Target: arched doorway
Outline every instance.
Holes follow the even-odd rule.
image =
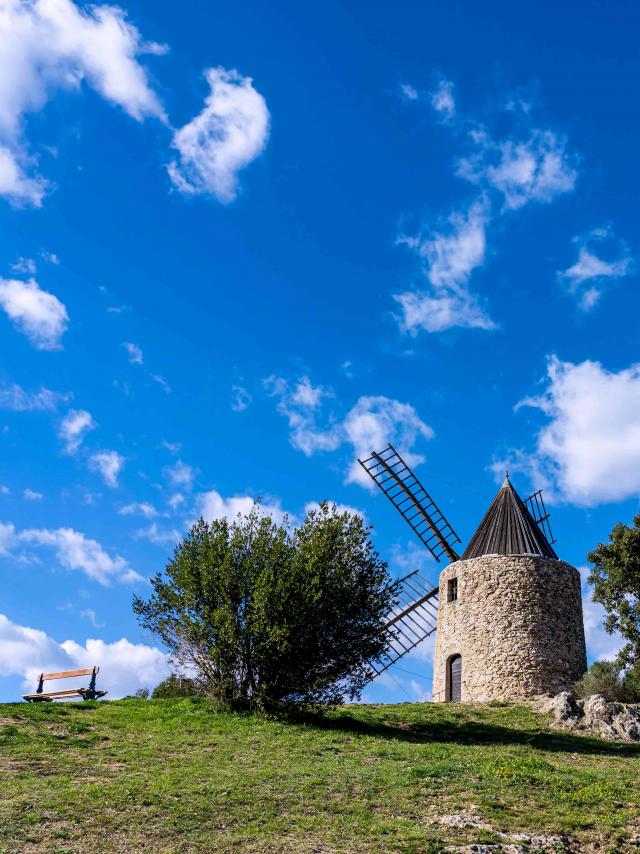
[[[462,686],[462,656],[458,654],[450,657],[448,661],[447,686],[447,700],[454,702],[461,702]]]

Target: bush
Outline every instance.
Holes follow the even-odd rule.
[[[640,702],[640,680],[635,668],[623,673],[618,662],[604,661],[599,661],[593,663],[581,678],[575,684],[575,690],[579,696],[586,698],[595,694],[600,694],[610,701],[629,703],[635,703]]]
[[[164,575],[159,573],[152,580],[153,595],[147,600],[135,596],[133,607],[143,627],[161,637],[179,668],[194,672],[205,693],[225,708],[261,710],[278,708],[283,702],[315,705],[341,702],[344,695],[355,699],[368,680],[367,661],[382,654],[387,645],[386,618],[394,603],[394,592],[385,565],[371,544],[368,530],[359,514],[341,513],[326,503],[309,512],[301,526],[291,531],[286,521],[277,524],[257,507],[232,523],[223,518],[207,523],[201,519],[177,547]]]
[[[165,699],[195,696],[202,693],[197,684],[194,680],[185,677],[181,677],[175,674],[172,674],[156,686],[151,695],[152,699]]]

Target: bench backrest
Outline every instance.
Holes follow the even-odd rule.
[[[40,674],[38,687],[36,693],[43,694],[44,681],[51,680],[91,675],[90,689],[95,691],[95,686],[96,676],[99,671],[99,666],[88,668],[74,670]]]
[[[47,674],[43,673],[39,676],[41,681],[90,675],[96,675],[99,671],[99,667],[92,668],[88,668],[66,671],[50,673]]]

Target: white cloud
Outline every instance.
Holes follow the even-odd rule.
[[[98,621],[95,609],[88,608],[80,611],[80,615],[84,617],[90,621],[94,628],[101,629],[99,628],[104,628],[105,624]]]
[[[567,153],[567,139],[553,131],[530,128],[519,139],[515,136],[498,141],[494,140],[485,129],[476,126],[469,135],[472,146],[471,154],[458,160],[457,175],[479,186],[496,191],[502,195],[505,209],[515,210],[530,202],[549,203],[558,196],[573,190],[577,179],[574,157]]]
[[[16,384],[9,385],[1,384],[0,389],[0,408],[17,412],[36,411],[51,411],[56,409],[59,404],[69,400],[72,395],[56,392],[46,388],[41,388],[36,392],[28,392]]]
[[[85,410],[70,410],[60,423],[58,430],[58,436],[63,441],[67,455],[76,453],[87,433],[95,428],[97,425],[90,413]]]
[[[175,464],[165,469],[165,473],[173,486],[190,489],[195,478],[196,472],[191,466],[181,460],[177,460]]]
[[[473,271],[484,263],[486,252],[486,229],[489,217],[488,207],[484,200],[477,200],[464,212],[454,212],[448,219],[445,228],[417,238],[402,237],[399,241],[415,251],[425,266],[425,272],[429,285],[428,290],[411,291],[395,295],[394,299],[400,304],[402,311],[400,326],[403,331],[414,334],[421,329],[431,332],[442,331],[455,326],[488,330],[496,329],[496,325],[487,314],[469,288],[468,283]]]
[[[111,644],[99,639],[87,639],[83,645],[69,639],[60,644],[43,631],[13,623],[6,615],[0,614],[0,677],[22,676],[24,692],[36,690],[39,673],[99,666],[98,687],[109,692],[109,699],[117,699],[134,692],[141,687],[152,689],[169,674],[168,655],[159,649],[142,644],[135,644],[124,638]]]
[[[134,536],[139,539],[145,539],[154,544],[165,547],[178,544],[182,538],[180,531],[174,528],[161,528],[155,521],[147,527],[136,531]]]
[[[587,567],[579,567],[580,577],[581,575],[583,616],[587,649],[589,660],[613,660],[624,645],[624,641],[618,633],[608,634],[604,628],[605,612],[603,606],[593,601],[593,588],[586,581],[591,570]]]
[[[166,394],[171,394],[172,390],[169,384],[161,375],[157,374],[151,374],[151,379],[158,384],[159,384],[165,393]]]
[[[604,286],[607,281],[619,279],[629,275],[632,271],[634,261],[625,242],[616,238],[611,228],[607,227],[593,230],[585,235],[575,237],[573,242],[578,246],[578,260],[566,270],[557,272],[557,278],[567,284],[570,293],[578,297],[578,306],[584,311],[590,311],[599,300]],[[607,260],[594,252],[594,244],[598,244],[605,253],[617,256]]]
[[[21,257],[17,259],[18,260],[9,266],[13,273],[35,275],[37,269],[35,261],[32,259]]]
[[[329,502],[331,505],[335,504],[336,512],[339,514],[349,513],[351,515],[357,515],[366,521],[366,514],[361,510],[351,505],[334,502]],[[315,501],[307,503],[304,508],[305,515],[311,511],[318,511],[320,508],[320,503]]]
[[[6,197],[14,207],[21,207],[25,205],[31,205],[39,208],[50,185],[44,178],[38,177],[31,178],[26,175],[24,169],[31,165],[31,160],[24,154],[13,153],[10,149],[0,144],[0,196]]]
[[[64,568],[82,571],[90,578],[104,585],[108,585],[113,579],[125,583],[143,581],[142,577],[131,568],[126,560],[118,555],[111,557],[98,542],[70,528],[48,529],[26,529],[20,532],[9,531],[5,525],[5,550],[10,550],[20,544],[54,548],[57,559]]]
[[[43,493],[32,490],[30,488],[26,488],[23,493],[24,499],[30,501],[39,501],[43,499]]]
[[[263,382],[265,389],[269,395],[278,399],[277,411],[288,419],[290,430],[290,443],[297,449],[302,451],[308,457],[316,452],[334,450],[339,446],[341,439],[336,427],[330,426],[324,429],[318,429],[316,425],[317,412],[322,401],[333,396],[331,390],[312,385],[308,377],[304,376],[291,385],[283,378],[272,375]]]
[[[148,519],[158,516],[159,512],[150,502],[136,502],[121,507],[117,512],[121,515],[141,515]]]
[[[99,474],[103,479],[106,485],[112,488],[118,487],[118,477],[125,463],[125,458],[120,454],[113,450],[108,450],[95,453],[89,459],[89,468]]]
[[[231,410],[235,412],[241,412],[247,409],[252,402],[252,397],[245,387],[234,385],[231,390],[232,392]]]
[[[556,484],[561,497],[573,503],[587,506],[639,496],[640,489],[640,364],[615,372],[606,370],[600,363],[588,360],[578,364],[563,362],[554,357],[548,361],[546,389],[540,396],[525,399],[521,405],[537,407],[549,418],[548,422],[538,433],[535,457]]]
[[[253,87],[251,78],[243,77],[236,71],[219,67],[206,70],[205,75],[211,91],[205,100],[205,107],[195,118],[174,133],[173,146],[179,153],[179,157],[168,165],[168,173],[175,187],[185,194],[210,194],[223,203],[234,201],[238,191],[238,172],[261,154],[267,143],[270,117],[264,97]]]
[[[431,103],[433,108],[442,116],[443,120],[449,120],[453,119],[456,113],[456,106],[454,94],[454,86],[452,82],[447,80],[441,80],[435,90],[431,94]]]
[[[433,438],[433,430],[421,420],[412,406],[384,396],[361,396],[344,418],[339,421],[332,413],[325,417],[323,427],[318,427],[317,421],[322,401],[332,397],[332,393],[320,386],[313,386],[308,377],[304,376],[292,384],[282,378],[271,375],[264,383],[268,393],[278,398],[277,411],[287,418],[290,430],[289,439],[292,446],[308,456],[320,451],[332,451],[347,443],[353,447],[354,457],[368,456],[371,449],[380,450],[391,442],[402,452],[409,464],[419,464],[423,458],[412,451],[413,446],[419,438]],[[369,487],[369,478],[359,465],[357,459],[353,459],[346,476],[346,483],[354,482]]]
[[[0,306],[6,313],[18,331],[25,335],[38,350],[62,350],[61,339],[67,328],[69,318],[64,304],[54,295],[40,289],[36,281],[32,279],[26,282],[0,278]]]
[[[13,524],[8,524],[0,523],[0,557],[9,554],[15,542],[15,528]]]
[[[250,496],[234,496],[225,498],[215,490],[211,490],[199,494],[196,498],[195,510],[198,517],[202,517],[206,521],[210,522],[216,519],[226,518],[233,522],[238,515],[246,515],[253,509],[256,499]],[[285,513],[278,500],[263,500],[260,505],[260,513],[270,516],[277,522],[281,522],[285,517]]]
[[[50,264],[56,266],[60,266],[60,260],[57,254],[49,251],[45,249],[42,249],[39,254],[43,261]]]
[[[344,438],[353,446],[355,457],[367,457],[372,449],[381,451],[390,441],[403,456],[408,465],[413,466],[423,462],[424,458],[411,450],[420,437],[429,441],[434,435],[432,428],[420,419],[413,406],[382,396],[362,396],[348,413],[343,423]],[[355,459],[350,466],[346,479],[346,483],[357,483],[372,490],[373,486],[370,478]]]
[[[185,496],[178,492],[179,493],[175,493],[169,498],[168,503],[172,510],[176,511],[178,507],[185,503]]]
[[[132,364],[142,365],[144,360],[142,351],[140,347],[134,343],[130,342],[122,342],[122,347],[126,349],[129,361]]]
[[[0,484],[0,494],[4,495],[8,495],[12,492],[11,491],[6,485]]]
[[[130,116],[139,121],[150,115],[164,120],[164,109],[149,85],[146,72],[136,59],[140,54],[164,52],[164,48],[156,44],[144,42],[136,28],[126,20],[125,13],[115,5],[94,6],[82,9],[69,0],[4,0],[0,9],[0,172],[0,193],[15,205],[29,204],[39,206],[48,187],[47,181],[39,176],[29,177],[28,172],[35,160],[29,156],[23,137],[25,115],[40,110],[57,90],[79,90],[84,81],[107,100],[122,107]]]
[[[165,449],[170,453],[174,455],[178,454],[182,448],[181,443],[173,442],[173,443],[163,438],[158,447]]]
[[[411,101],[417,101],[419,97],[418,91],[416,89],[413,85],[405,83],[406,84],[400,84],[400,91],[404,99]]]

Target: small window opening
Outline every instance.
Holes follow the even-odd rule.
[[[453,578],[448,580],[447,587],[447,601],[450,602],[456,601],[458,597],[458,582],[457,578]]]

